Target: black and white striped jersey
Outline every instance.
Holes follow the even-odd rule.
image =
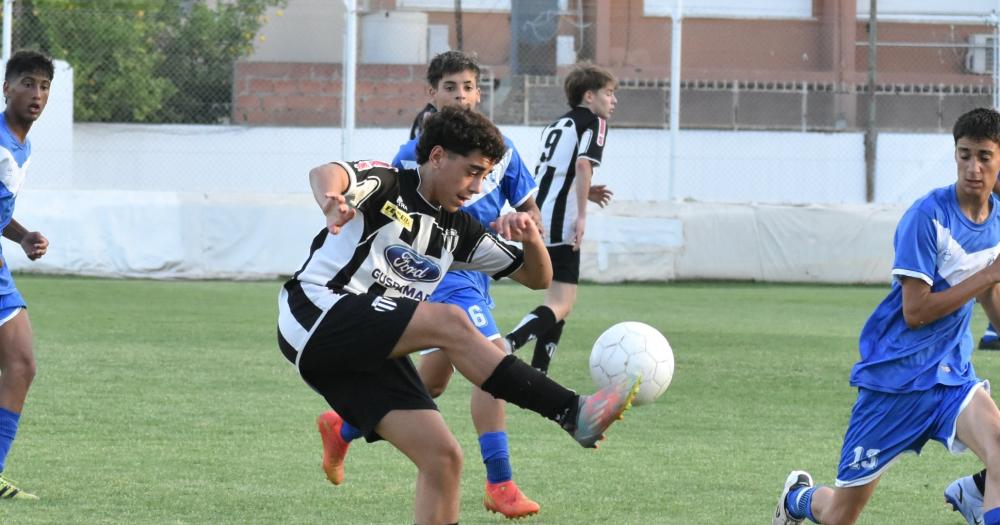
[[[600,165],[607,132],[606,121],[586,108],[578,106],[544,129],[541,138],[541,156],[535,169],[534,176],[539,188],[536,200],[540,209],[545,231],[545,241],[547,245],[571,244],[575,236],[575,226],[577,215],[575,168],[578,157],[588,159],[594,167]]]
[[[461,211],[449,212],[429,203],[418,192],[420,177],[417,170],[397,171],[386,163],[375,161],[360,161],[351,163],[338,162],[349,174],[349,185],[344,195],[357,214],[334,236],[324,227],[314,239],[306,262],[283,287],[279,299],[279,328],[284,338],[297,350],[302,350],[319,319],[346,293],[358,294],[373,293],[392,298],[402,297],[420,301],[427,299],[450,269],[482,271],[499,280],[519,269],[524,259],[520,249],[499,239],[488,231],[475,219]]]

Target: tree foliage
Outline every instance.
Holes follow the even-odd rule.
[[[21,0],[16,5],[14,46],[39,49],[70,63],[74,71],[74,113],[76,121],[214,123],[227,119],[230,113],[234,62],[252,51],[254,38],[263,21],[267,7],[284,5],[285,0],[69,0]]]

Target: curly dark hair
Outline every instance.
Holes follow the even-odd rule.
[[[586,92],[600,90],[610,83],[617,88],[617,81],[613,74],[599,66],[587,63],[582,63],[573,68],[564,80],[564,89],[569,107],[574,108],[580,105]]]
[[[50,81],[54,76],[54,66],[51,58],[37,51],[31,50],[18,50],[11,56],[6,65],[5,74],[5,81],[10,81],[26,73],[44,72]]]
[[[1000,144],[1000,113],[991,108],[980,107],[972,110],[960,116],[955,123],[953,130],[953,136],[956,143],[960,138],[981,139],[987,139]]]
[[[473,110],[449,106],[442,109],[427,118],[417,144],[417,164],[426,164],[432,149],[436,146],[440,146],[447,151],[465,156],[476,149],[485,157],[495,163],[501,161],[506,149],[503,137],[497,128],[488,118]]]
[[[427,70],[427,80],[430,86],[437,89],[440,81],[444,76],[467,71],[473,72],[477,83],[480,75],[480,67],[477,59],[474,55],[459,51],[452,50],[438,54],[431,61]]]

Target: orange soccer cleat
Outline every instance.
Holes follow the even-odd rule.
[[[322,467],[328,480],[335,485],[340,485],[344,480],[344,462],[350,443],[344,440],[340,433],[344,420],[332,409],[321,414],[317,419],[317,426],[321,436],[323,445],[323,456]]]
[[[508,519],[517,519],[537,514],[540,509],[539,504],[526,497],[520,490],[513,480],[510,480],[498,483],[487,483],[485,488],[484,507],[491,512],[503,514]]]

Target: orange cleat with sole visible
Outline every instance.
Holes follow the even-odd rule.
[[[537,514],[540,509],[540,505],[526,497],[520,490],[513,480],[510,480],[498,483],[487,483],[485,488],[484,507],[491,512],[503,514],[508,519],[518,519]]]

